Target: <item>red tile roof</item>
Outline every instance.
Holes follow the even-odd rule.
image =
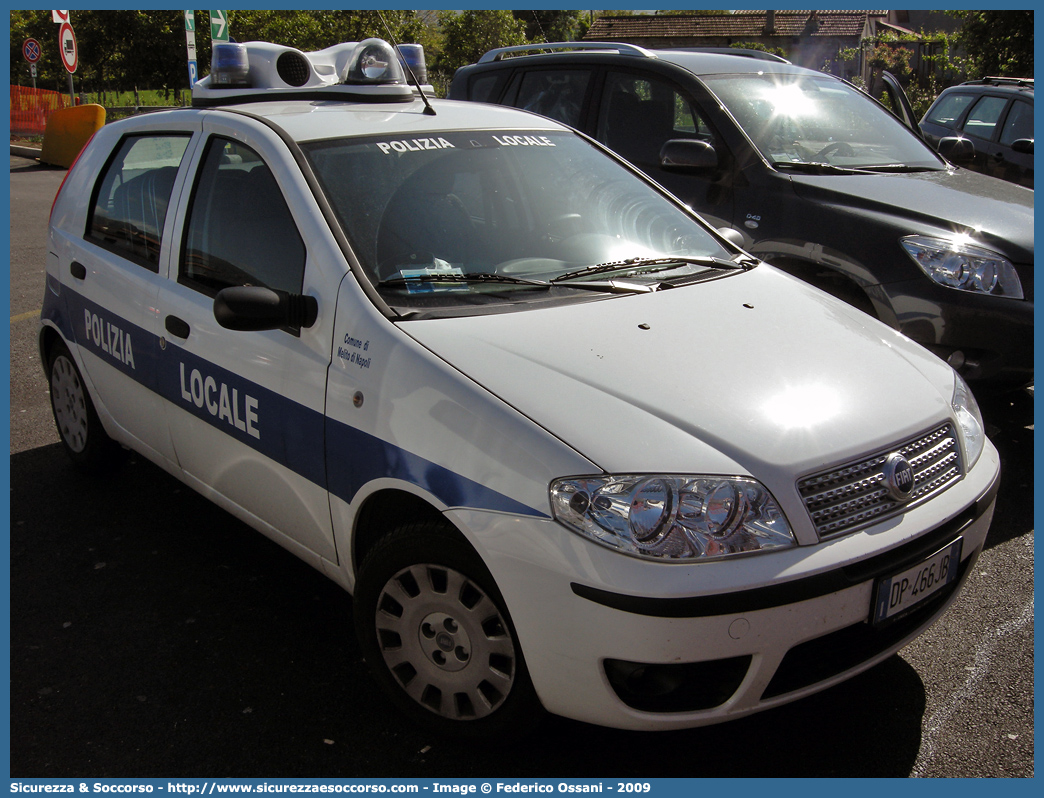
[[[733,37],[764,37],[766,11],[744,11],[726,15],[641,15],[597,18],[584,38],[588,40],[604,40],[654,38]],[[861,36],[868,17],[887,17],[887,10],[831,10],[823,11],[801,10],[782,10],[775,12],[775,35],[786,37],[802,36],[811,15],[816,15],[820,26],[811,35],[826,36]]]

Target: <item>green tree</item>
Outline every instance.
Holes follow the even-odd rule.
[[[183,11],[150,11],[110,10],[106,11],[73,11],[71,19],[77,40],[78,66],[73,82],[78,91],[121,90],[187,86],[187,71]],[[52,22],[50,11],[12,11],[10,16],[12,49],[12,81],[28,83],[24,62],[18,64],[15,59],[21,57],[21,42],[30,35],[41,42],[43,56],[39,64],[38,88],[49,88],[52,81],[60,92],[67,90],[67,77],[58,52],[58,26]]]
[[[962,27],[955,35],[955,42],[966,50],[978,77],[992,75],[1018,77],[1032,77],[1034,56],[1034,12],[1029,10],[973,11],[962,10],[948,12],[962,20]]]
[[[420,18],[415,11],[339,10],[324,11],[300,10],[280,10],[276,11],[229,11],[229,24],[232,37],[237,41],[269,41],[297,48],[307,52],[326,48],[343,42],[358,41],[368,38],[394,39],[396,43],[413,42],[420,36],[423,26]]]
[[[57,87],[58,70],[62,70],[61,78],[66,74],[59,58],[58,49],[58,26],[51,21],[50,11],[25,11],[11,10],[10,15],[10,83],[17,85],[31,85],[31,77],[28,62],[23,58],[22,47],[26,38],[34,38],[41,44],[42,56],[37,65],[37,86],[44,89],[65,91],[66,87]]]
[[[439,21],[443,37],[442,50],[435,63],[435,68],[449,78],[457,68],[475,62],[486,52],[494,48],[526,44],[525,24],[506,10],[468,10],[460,13],[449,11],[440,12]]]
[[[550,42],[573,41],[581,39],[590,26],[588,12],[579,10],[512,10],[511,15],[525,23],[525,36],[531,42]]]
[[[851,74],[851,81],[877,96],[882,88],[880,76],[883,71],[888,71],[897,79],[904,90],[918,118],[924,114],[942,89],[974,77],[974,67],[968,58],[957,55],[953,37],[944,33],[920,34],[902,34],[888,32],[862,40],[860,47],[841,49],[835,58],[826,60],[823,71],[839,74],[849,71],[866,59],[867,77]],[[913,67],[915,53],[919,54],[921,66],[916,72]]]

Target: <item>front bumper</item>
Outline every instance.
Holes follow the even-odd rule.
[[[588,543],[553,522],[457,511],[453,520],[470,529],[507,602],[537,692],[549,712],[610,727],[650,730],[693,727],[731,719],[792,701],[831,686],[887,658],[933,623],[956,597],[982,548],[993,512],[1000,473],[996,450],[989,444],[981,460],[963,481],[932,501],[897,518],[830,543],[800,548],[789,562],[776,553],[692,566],[648,563]],[[876,627],[868,623],[875,580],[915,564],[960,536],[963,541],[959,578],[893,622]],[[834,567],[816,568],[796,578],[786,578],[828,552],[839,561]],[[712,583],[716,588],[697,592],[692,586]],[[747,576],[750,586],[736,584],[741,574]],[[736,589],[721,589],[731,581]]]

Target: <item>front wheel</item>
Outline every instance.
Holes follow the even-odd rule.
[[[429,523],[404,526],[381,540],[364,560],[354,598],[355,624],[364,655],[378,680],[401,709],[418,721],[441,732],[466,737],[516,736],[533,728],[543,713],[529,678],[519,643],[502,599],[487,569],[472,548],[441,524]]]
[[[75,465],[86,471],[113,466],[118,460],[122,450],[106,433],[96,412],[92,401],[78,369],[65,345],[57,342],[50,353],[48,367],[52,413],[64,448]]]

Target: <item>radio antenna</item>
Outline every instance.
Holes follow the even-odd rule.
[[[420,82],[406,58],[403,57],[394,36],[381,11],[377,10],[378,15],[394,48],[397,55],[408,71],[412,79],[425,106],[424,114],[429,115],[436,115],[436,111],[431,105],[423,90]]]

